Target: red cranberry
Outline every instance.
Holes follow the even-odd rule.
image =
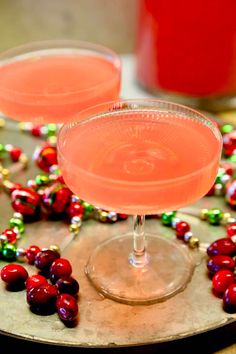
[[[50,268],[50,279],[53,281],[55,281],[60,278],[64,276],[70,276],[72,272],[72,267],[70,263],[67,259],[61,258],[57,258],[52,264]]]
[[[235,266],[235,261],[231,257],[223,255],[217,255],[209,259],[207,266],[208,270],[212,273],[215,273],[219,271],[219,270],[226,269],[233,271]]]
[[[56,281],[55,285],[60,293],[67,293],[74,296],[78,294],[79,290],[79,284],[76,279],[71,276],[67,276],[59,279]]]
[[[34,288],[47,283],[47,280],[44,276],[37,274],[35,275],[33,275],[29,277],[28,278],[26,281],[25,286],[26,284],[27,291],[28,291],[32,288]]]
[[[236,246],[234,242],[229,238],[223,238],[219,239],[210,244],[210,245],[207,249],[207,253],[211,258],[211,256],[215,256],[220,254],[222,255],[233,256],[236,252]]]
[[[58,294],[57,288],[49,283],[46,283],[39,286],[32,288],[28,291],[27,292],[27,301],[31,308],[34,312],[43,313],[51,313],[55,312],[55,307],[56,301]]]
[[[44,250],[39,252],[35,257],[35,261],[34,263],[36,267],[44,272],[50,271],[49,270],[50,268],[52,263],[61,256],[57,252],[47,249],[49,250]]]
[[[180,222],[176,224],[176,234],[177,238],[183,239],[181,238],[183,238],[185,233],[189,231],[190,231],[190,225],[184,221],[180,221]]]
[[[212,281],[212,285],[213,291],[217,293],[218,294],[223,294],[225,291],[229,286],[230,285],[234,283],[234,274],[232,271],[228,270],[221,270],[214,274]]]
[[[28,247],[26,251],[26,257],[28,260],[29,264],[34,264],[35,259],[36,255],[42,250],[37,246],[33,245],[29,247]]]
[[[28,273],[24,267],[18,264],[14,264],[12,263],[3,267],[1,271],[1,279],[11,288],[19,289],[23,289],[25,286],[25,281],[26,281],[28,277]]]
[[[75,321],[78,317],[78,306],[77,302],[75,298],[69,294],[63,294],[59,295],[56,302],[56,306],[58,314],[61,320],[66,322],[70,322]]]
[[[232,313],[236,313],[236,284],[231,284],[226,290],[223,297],[223,306],[225,311]]]

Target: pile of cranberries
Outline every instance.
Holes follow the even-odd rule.
[[[4,266],[1,270],[1,278],[6,284],[7,290],[14,291],[26,289],[26,300],[29,305],[30,310],[34,313],[41,315],[50,314],[57,312],[60,319],[65,325],[71,327],[77,324],[79,315],[78,302],[79,284],[76,279],[72,275],[72,267],[70,263],[67,259],[61,258],[59,253],[48,249],[39,251],[31,261],[31,264],[34,264],[38,271],[37,274],[29,276],[28,272],[22,265],[15,263],[11,263]]]
[[[236,313],[236,265],[235,261],[236,251],[236,243],[229,237],[227,238],[221,238],[211,243],[207,249],[207,253],[209,257],[207,261],[207,267],[210,277],[212,281],[212,290],[215,295],[223,300],[223,308],[226,312],[231,313]]]

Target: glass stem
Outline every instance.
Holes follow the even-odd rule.
[[[145,234],[144,230],[145,220],[145,216],[143,215],[135,215],[133,218],[133,250],[131,254],[130,253],[129,261],[133,266],[141,268],[145,266],[148,262],[148,258],[145,247]]]

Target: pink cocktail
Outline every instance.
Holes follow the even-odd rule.
[[[120,61],[118,56],[112,51],[99,45],[84,42],[67,40],[65,41],[50,41],[30,43],[10,50],[0,55],[0,111],[10,118],[22,121],[27,121],[36,122],[41,124],[48,123],[62,123],[70,119],[81,110],[97,104],[118,98],[120,89]]]
[[[187,107],[157,100],[133,100],[110,104],[110,109],[105,111],[106,105],[81,112],[78,116],[78,120],[64,125],[60,130],[58,144],[59,161],[65,181],[74,193],[91,203],[105,209],[134,215],[134,235],[117,236],[99,245],[90,258],[85,270],[94,286],[102,293],[116,300],[129,303],[148,303],[162,300],[184,289],[191,277],[194,265],[187,251],[181,246],[156,235],[146,235],[147,252],[145,251],[144,228],[144,215],[150,215],[170,210],[174,210],[194,202],[205,195],[215,180],[221,153],[221,135],[214,123],[201,114]],[[129,253],[133,243],[133,251]],[[101,114],[95,114],[99,109]]]

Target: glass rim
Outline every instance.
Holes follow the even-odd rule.
[[[120,99],[103,103],[80,111],[73,119],[63,124],[59,129],[57,141],[57,150],[60,158],[66,162],[69,161],[63,154],[61,150],[60,143],[63,134],[68,130],[96,119],[100,119],[108,115],[114,115],[125,111],[125,109],[109,110],[98,112],[91,116],[89,114],[87,118],[80,121],[75,120],[80,115],[85,115],[97,108],[108,107],[114,107],[114,105],[122,103],[125,104],[152,103],[157,105],[162,104],[167,106],[173,106],[173,113],[175,107],[196,115],[189,118],[196,120],[204,125],[208,126],[219,143],[219,155],[221,152],[223,143],[223,139],[221,134],[215,123],[204,114],[199,111],[187,106],[166,100],[150,98],[139,98],[137,99]],[[174,182],[180,182],[199,174],[207,168],[215,164],[216,160],[219,160],[221,155],[217,156],[211,160],[211,162],[198,170],[176,178],[171,178],[159,181],[126,181],[97,175],[82,168],[73,163],[73,168],[87,176],[92,177],[99,181],[108,182],[125,186],[141,186],[145,187],[152,186],[168,185]],[[147,109],[147,107],[141,109],[136,108],[136,112]],[[199,121],[197,117],[201,118]]]
[[[5,50],[0,53],[0,67],[8,64],[8,60],[12,60],[17,57],[23,56],[31,53],[49,50],[60,50],[71,49],[86,50],[91,53],[95,53],[100,56],[105,58],[112,63],[115,68],[116,68],[120,76],[121,74],[121,59],[118,53],[108,47],[100,44],[87,41],[72,39],[48,39],[50,40],[35,41],[31,41]],[[97,90],[101,84],[100,83],[86,89],[72,90],[70,92],[60,93],[47,93],[47,97],[62,97],[80,93],[84,93]],[[0,86],[0,91],[6,93],[13,94],[24,97],[44,97],[45,95],[41,93],[32,93],[22,92],[15,90],[7,89]],[[112,80],[102,82],[104,84],[109,84]],[[7,63],[2,65],[3,61]]]

